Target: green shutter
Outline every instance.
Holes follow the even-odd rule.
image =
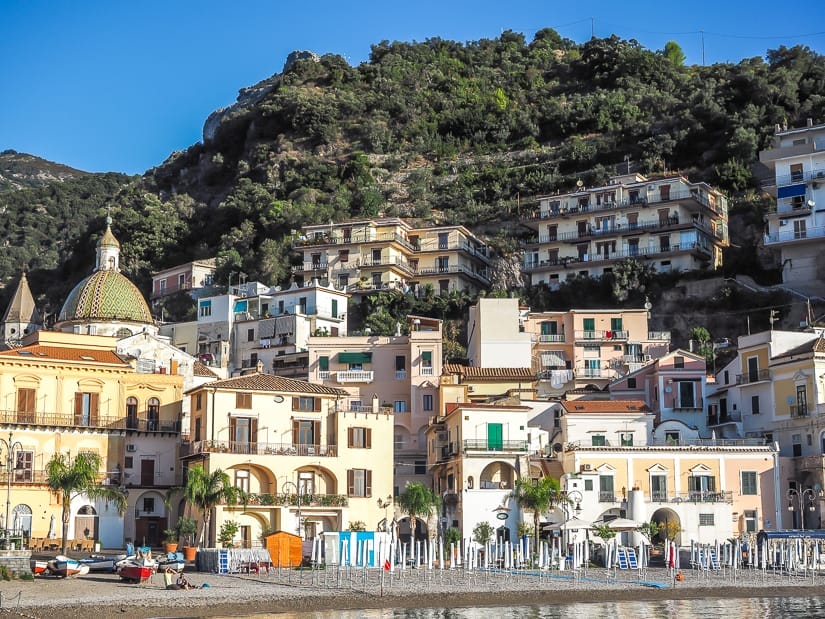
[[[423,351],[422,354],[422,360],[425,362],[431,363],[432,361],[432,352],[430,351]]]
[[[329,371],[329,357],[327,356],[320,356],[319,359],[319,370],[322,371]]]
[[[488,450],[502,450],[503,446],[503,439],[502,424],[498,423],[488,423],[487,428]]]
[[[371,363],[372,353],[366,352],[343,352],[338,354],[338,362],[344,364],[358,364]]]
[[[611,330],[614,331],[622,331],[622,318],[620,317],[618,318],[611,318]]]
[[[333,318],[337,318],[338,316],[338,299],[334,299],[330,302],[332,303],[331,314]]]
[[[595,331],[595,319],[593,318],[584,318],[583,321],[583,330],[586,331]]]

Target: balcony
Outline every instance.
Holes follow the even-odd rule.
[[[753,384],[759,382],[771,380],[771,371],[767,369],[750,371],[744,374],[740,374],[736,375],[736,384],[739,385]]]
[[[354,370],[348,371],[340,371],[336,372],[336,379],[338,383],[369,383],[374,381],[374,371]]]
[[[166,284],[162,286],[159,285],[157,289],[153,289],[151,296],[152,300],[183,291],[190,291],[192,288],[192,284],[191,279],[181,283],[176,282],[171,285]],[[166,280],[160,280],[161,282]]]
[[[329,264],[325,262],[304,262],[303,264],[294,266],[292,268],[292,272],[296,273],[318,271],[327,271]]]
[[[617,377],[617,373],[616,370],[608,368],[604,369],[598,368],[577,368],[574,375],[578,378],[612,379]]]
[[[527,452],[529,443],[525,440],[513,440],[491,441],[483,439],[470,439],[463,441],[463,447],[464,451],[482,451],[505,452]]]
[[[652,331],[648,333],[648,341],[671,341],[671,332],[665,331]]]
[[[825,170],[804,170],[803,172],[784,175],[779,175],[774,178],[767,179],[762,182],[762,188],[775,187],[779,187],[793,185],[798,183],[813,182],[821,182],[825,183]]]
[[[400,244],[411,251],[415,251],[413,245],[404,237],[395,233],[369,234],[359,234],[348,236],[324,233],[315,235],[310,238],[299,239],[293,243],[293,247],[304,247],[334,245],[343,245],[388,242],[394,242]]]
[[[415,274],[418,276],[433,276],[455,274],[465,275],[479,280],[486,284],[491,283],[485,270],[475,271],[462,265],[453,265],[444,267],[421,267],[416,270]]]
[[[672,502],[709,503],[733,503],[733,491],[690,491],[685,493],[676,493],[671,500]]]
[[[301,507],[348,507],[348,497],[344,495],[307,493],[300,494],[266,493],[254,493],[246,496],[246,506],[298,506],[299,502]]]
[[[789,405],[789,411],[791,418],[795,418],[810,417],[810,412],[808,406],[803,404],[804,405]]]
[[[595,341],[601,341],[624,340],[628,339],[629,331],[619,330],[614,331],[610,330],[606,331],[575,331],[574,335],[576,340]]]
[[[616,497],[614,491],[599,491],[599,503],[616,503]]]
[[[421,366],[420,369],[420,375],[425,376],[433,376],[434,374],[434,370],[433,366]]]
[[[739,423],[742,419],[740,411],[730,411],[723,414],[712,414],[708,415],[707,420],[708,426],[714,426],[732,423]]]
[[[765,235],[765,244],[775,244],[791,242],[803,241],[825,237],[825,226],[796,230],[792,229],[772,234]]]
[[[565,342],[565,336],[562,332],[562,334],[543,334],[539,335],[538,340],[541,343],[550,343]]]
[[[144,432],[180,432],[180,421],[175,421],[141,418],[126,417],[125,429],[130,430]]]
[[[223,453],[249,455],[307,456],[312,457],[337,457],[337,445],[315,445],[284,443],[253,443],[229,441],[195,441],[190,444],[188,455],[206,453]]]
[[[127,416],[102,416],[94,413],[86,415],[64,414],[40,412],[31,412],[11,410],[0,410],[0,423],[10,424],[56,427],[63,427],[84,428],[105,430],[112,429],[127,429]],[[164,424],[172,424],[179,428],[175,422],[164,422]],[[156,430],[159,431],[180,431],[179,430]]]

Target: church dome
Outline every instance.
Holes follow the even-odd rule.
[[[68,296],[59,314],[58,322],[69,321],[83,321],[116,320],[152,324],[153,320],[147,303],[137,287],[126,277],[116,270],[98,270],[77,284]]]

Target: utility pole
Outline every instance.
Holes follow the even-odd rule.
[[[701,36],[702,58],[702,66],[705,66],[705,45],[704,34],[704,30],[700,30]]]
[[[595,21],[594,17],[591,17],[591,39],[595,38]]]
[[[774,323],[779,320],[778,311],[774,309],[770,309],[770,316],[769,320],[771,327],[771,331],[772,331],[774,327]]]

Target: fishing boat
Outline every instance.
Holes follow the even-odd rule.
[[[90,557],[78,560],[82,564],[88,566],[90,572],[114,572],[117,562],[125,558],[125,555],[113,556],[109,556],[93,554]]]
[[[168,569],[178,572],[183,570],[186,565],[183,554],[180,552],[170,552],[158,558],[157,563],[157,571],[162,572]]]
[[[39,575],[44,574],[49,572],[48,561],[44,560],[38,560],[32,559],[30,563],[31,570],[34,575]]]
[[[47,569],[53,576],[64,577],[82,575],[89,573],[89,567],[80,563],[79,561],[60,555],[58,555],[55,559],[48,562]]]
[[[155,573],[155,567],[147,565],[128,564],[122,567],[118,571],[119,575],[125,582],[139,583],[148,580]]]

